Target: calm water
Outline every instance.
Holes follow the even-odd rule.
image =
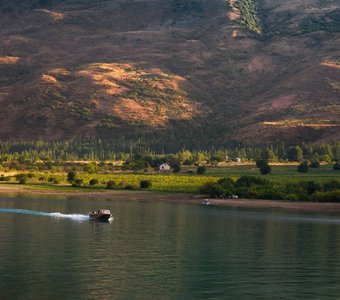
[[[281,212],[207,207],[183,204],[144,202],[132,202],[46,199],[2,198],[0,202],[0,299],[293,299],[340,299],[340,216],[288,213]],[[100,223],[89,221],[86,215],[88,211],[102,207],[113,210],[116,218],[110,223]]]

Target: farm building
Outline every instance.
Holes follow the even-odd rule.
[[[162,171],[169,171],[171,169],[170,165],[166,164],[168,163],[163,163],[165,164],[160,165],[159,170]]]

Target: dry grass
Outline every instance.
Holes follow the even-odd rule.
[[[43,74],[41,78],[42,81],[46,83],[51,84],[58,86],[60,86],[60,84],[56,78],[52,76],[45,74]]]
[[[340,127],[340,125],[339,124],[323,123],[306,123],[309,121],[303,120],[283,120],[285,121],[271,122],[262,122],[261,124],[265,125],[266,126],[275,126],[288,128],[301,127],[321,128],[336,127]]]
[[[199,113],[198,108],[198,104],[188,98],[185,93],[181,88],[181,84],[186,80],[182,77],[173,75],[163,72],[159,69],[141,69],[131,64],[101,63],[90,64],[85,70],[78,71],[78,75],[90,77],[93,82],[97,86],[96,91],[95,100],[98,104],[99,108],[111,112],[117,117],[134,124],[143,123],[152,126],[165,126],[170,119],[183,120],[192,118]]]
[[[51,19],[55,21],[60,21],[64,19],[64,14],[59,12],[55,12],[47,9],[36,9],[36,11],[48,16]]]
[[[4,57],[0,57],[0,65],[3,64],[8,65],[17,63],[20,59],[19,57],[7,56],[2,56]]]

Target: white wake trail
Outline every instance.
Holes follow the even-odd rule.
[[[4,213],[21,214],[31,215],[44,216],[48,216],[56,218],[66,218],[76,220],[88,220],[89,218],[89,216],[88,215],[80,214],[66,214],[58,212],[53,212],[53,213],[41,211],[37,211],[24,209],[0,209],[0,213]]]

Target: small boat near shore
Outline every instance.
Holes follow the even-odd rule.
[[[111,210],[105,209],[100,209],[97,211],[93,211],[89,213],[89,218],[92,220],[105,221],[109,221],[113,219],[113,214],[109,211]]]
[[[210,203],[209,199],[205,199],[202,201],[202,205],[206,206],[210,205]]]

